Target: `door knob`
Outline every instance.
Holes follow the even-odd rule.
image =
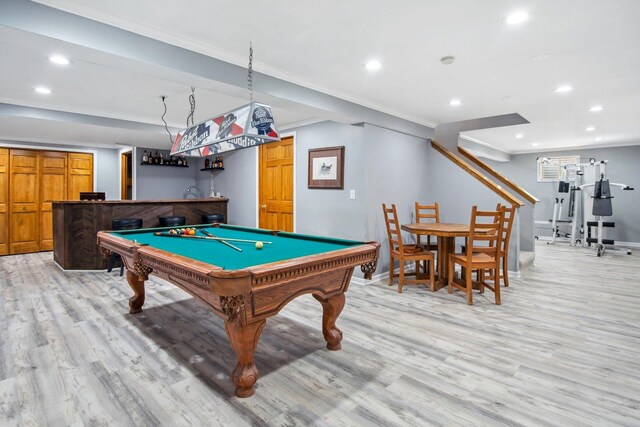
[[[267,205],[266,204],[262,204],[264,205],[261,205],[261,208],[262,210],[266,210]]]

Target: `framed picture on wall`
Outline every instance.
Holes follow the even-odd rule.
[[[344,156],[345,146],[338,147],[328,147],[313,149],[309,149],[308,180],[308,188],[323,189],[344,189]]]

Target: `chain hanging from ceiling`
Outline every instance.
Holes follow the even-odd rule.
[[[191,95],[189,95],[190,112],[187,118],[187,124],[186,122],[187,127],[193,126],[194,124],[194,115],[196,106],[195,93],[195,87],[191,85]]]
[[[162,102],[164,107],[164,111],[161,117],[162,120],[164,124],[165,129],[169,136],[171,144],[173,145],[174,143],[173,137],[168,127],[168,125],[165,119],[165,115],[167,114],[167,106],[165,101],[166,97],[167,96],[161,96]]]
[[[187,129],[182,130],[177,134],[176,139],[171,151],[171,155],[181,155],[204,157],[215,154],[257,146],[266,143],[280,140],[280,138],[270,105],[254,102],[253,96],[253,47],[250,41],[249,60],[247,74],[247,85],[250,100],[249,104],[241,106],[222,114],[215,116],[196,125],[193,118],[195,107],[194,87],[190,98],[191,112],[187,120]]]
[[[250,102],[253,102],[253,70],[252,66],[253,54],[252,43],[250,42],[249,60],[247,80],[250,99]]]

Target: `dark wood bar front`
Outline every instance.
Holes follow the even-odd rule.
[[[96,238],[98,231],[112,229],[112,219],[123,218],[142,218],[144,228],[157,227],[161,216],[185,216],[187,224],[200,224],[202,214],[223,214],[227,219],[227,198],[206,199],[149,200],[145,201],[128,200],[120,201],[61,201],[53,202],[53,231],[54,261],[64,269],[79,270],[97,270],[106,268],[107,261],[103,257],[96,243]]]

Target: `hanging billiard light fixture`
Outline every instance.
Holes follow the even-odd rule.
[[[251,147],[274,141],[279,141],[280,139],[270,106],[253,101],[253,71],[252,67],[253,51],[250,43],[248,74],[247,79],[250,98],[250,103],[208,120],[191,126],[179,132],[171,150],[171,155],[181,154],[189,156],[202,157],[239,149]]]

